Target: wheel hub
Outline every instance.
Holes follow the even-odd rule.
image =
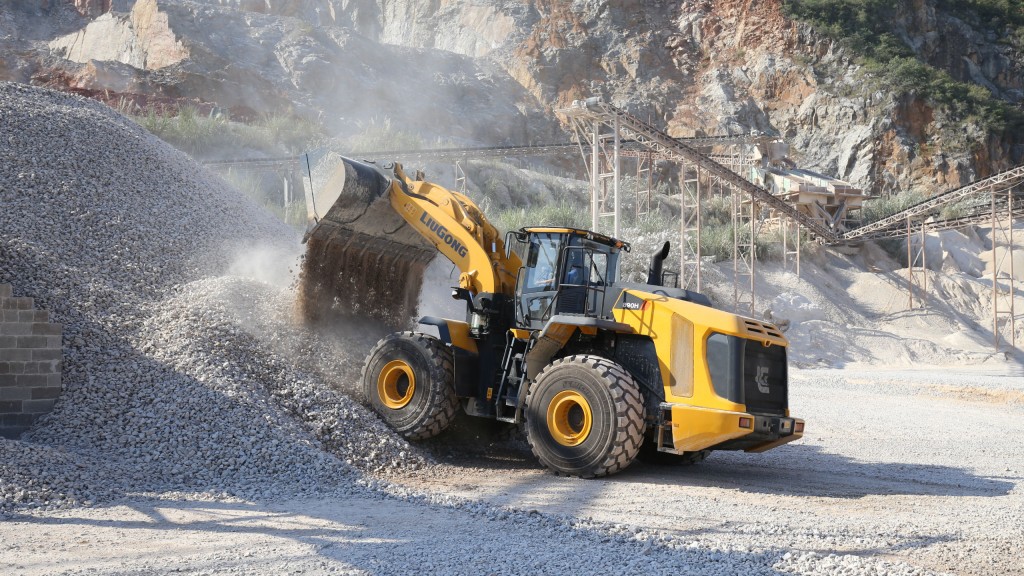
[[[377,390],[379,398],[386,407],[392,409],[400,409],[408,405],[412,398],[415,390],[415,377],[411,367],[402,360],[393,360],[385,365],[379,373],[377,383]]]
[[[547,423],[548,429],[553,439],[560,444],[566,446],[575,446],[585,441],[591,431],[593,420],[592,410],[587,400],[578,392],[571,390],[566,390],[557,394],[550,403],[547,410]]]

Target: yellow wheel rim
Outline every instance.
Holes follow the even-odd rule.
[[[401,360],[395,360],[386,364],[378,375],[377,389],[379,398],[384,405],[391,409],[400,409],[406,406],[412,399],[415,389],[415,377],[411,367],[405,362]]]
[[[591,407],[585,398],[576,391],[568,390],[559,393],[552,399],[547,410],[547,423],[550,434],[559,444],[566,446],[575,446],[585,441],[591,430],[593,419]]]

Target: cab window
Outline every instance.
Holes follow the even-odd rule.
[[[560,234],[536,234],[531,239],[525,269],[525,277],[523,287],[524,291],[531,292],[550,290],[555,290],[555,276],[558,269],[558,259],[561,242]]]

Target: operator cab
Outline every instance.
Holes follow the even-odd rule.
[[[623,250],[629,251],[629,245],[619,240],[586,230],[570,228],[544,228],[534,227],[508,233],[506,245],[524,263],[517,276],[516,293],[516,327],[528,329],[539,329],[554,315],[574,315],[599,316],[607,309],[605,299],[607,288],[618,280],[619,253]]]

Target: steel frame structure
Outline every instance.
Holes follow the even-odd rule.
[[[743,173],[749,170],[750,162],[747,146],[767,137],[751,134],[682,140],[671,137],[642,120],[598,99],[575,101],[571,107],[558,111],[568,118],[582,146],[585,141],[591,148],[592,196],[595,202],[600,198],[592,165],[599,154],[594,150],[602,140],[601,135],[609,130],[623,138],[639,143],[658,155],[678,162],[682,167],[680,232],[681,236],[680,273],[681,287],[698,289],[702,287],[700,243],[701,226],[700,215],[701,180],[706,179],[711,193],[717,187],[720,193],[729,190],[733,209],[734,303],[736,308],[755,315],[756,253],[756,239],[761,217],[759,209],[762,205],[781,219],[791,219],[819,234],[831,239],[837,234],[808,218],[788,203],[749,181]],[[731,152],[713,156],[702,152],[697,148],[724,144],[739,147]],[[691,169],[695,176],[691,181],[689,176]]]
[[[1011,190],[1024,182],[1024,166],[1018,166],[985,179],[974,182],[942,194],[937,195],[890,216],[869,224],[851,230],[829,243],[837,243],[855,240],[865,240],[889,237],[899,237],[905,235],[901,229],[907,218],[914,218],[931,214],[945,206],[975,196],[979,196]]]
[[[908,310],[912,310],[914,306],[915,294],[915,287],[919,287],[920,294],[919,299],[920,307],[924,307],[925,299],[928,289],[928,274],[926,254],[926,242],[928,230],[928,222],[923,220],[917,228],[918,232],[914,233],[912,224],[913,218],[909,216],[906,218],[907,270],[908,294]],[[920,272],[914,271],[920,264]]]
[[[654,151],[677,161],[684,159],[702,170],[721,179],[731,187],[737,189],[783,216],[793,219],[823,239],[834,240],[838,234],[801,213],[793,206],[784,200],[773,195],[767,190],[755,184],[698,150],[698,141],[722,141],[723,137],[688,141],[674,138],[644,121],[598,98],[591,98],[586,100],[576,100],[571,107],[559,111],[574,122],[599,123],[607,125],[614,123],[624,136]],[[730,142],[735,142],[738,137],[728,137]],[[758,136],[747,140],[762,138]]]
[[[801,255],[802,239],[802,230],[796,223],[789,219],[783,218],[780,222],[782,238],[783,269],[795,273],[798,277],[800,274]]]
[[[993,340],[994,348],[999,352],[1001,340],[1000,327],[1001,318],[1005,317],[1004,323],[1008,325],[1009,339],[1008,343],[1011,348],[1016,348],[1016,325],[1015,304],[1016,294],[1014,262],[1014,231],[1013,222],[1015,215],[1015,199],[1012,189],[1006,191],[1006,205],[1001,207],[997,201],[997,193],[993,187],[990,203],[992,234],[991,242],[992,274]],[[999,272],[1007,262],[1007,274],[1004,285],[999,282]],[[1005,229],[1000,223],[1005,214],[1006,221]],[[1002,258],[999,257],[1000,243],[1002,247]]]
[[[702,204],[701,176],[699,167],[693,167],[693,176],[690,178],[687,164],[684,161],[681,165],[680,216],[680,287],[701,292],[703,287],[701,266],[702,250],[701,246],[702,224],[701,218]]]
[[[758,221],[757,203],[755,198],[743,199],[734,191],[731,195],[732,206],[733,240],[733,293],[734,305],[737,311],[746,311],[751,318],[755,315],[756,243],[757,233],[759,228]]]

